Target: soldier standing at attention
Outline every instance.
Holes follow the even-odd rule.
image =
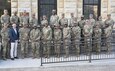
[[[109,21],[105,23],[105,27],[104,31],[105,35],[105,45],[107,49],[107,52],[110,53],[111,49],[111,39],[112,31],[112,27],[110,26],[111,22],[110,23]]]
[[[81,29],[81,31],[82,31],[85,24],[84,15],[83,16],[82,14],[81,19],[78,23],[78,25]]]
[[[80,52],[80,44],[81,34],[81,30],[79,26],[75,23],[74,22],[74,27],[72,27],[71,31],[72,29],[72,37],[74,46],[76,50],[76,55],[79,56]]]
[[[105,24],[103,20],[102,21],[102,16],[99,16],[98,20],[99,26],[102,32],[101,36],[102,44],[103,46],[105,43],[105,36],[104,38],[105,34],[104,32]]]
[[[10,15],[9,17],[8,12],[5,8],[4,13],[1,17],[1,23],[4,24],[8,24],[9,26],[10,22]]]
[[[89,16],[89,20],[91,24],[92,27],[94,27],[95,23],[95,19],[93,18],[93,14],[90,14]]]
[[[36,17],[35,18],[35,14],[32,14],[32,17],[29,22],[30,22],[30,27],[33,27],[33,25],[38,25],[38,21]]]
[[[43,47],[43,51],[45,55],[46,58],[49,58],[51,50],[50,52],[51,48],[51,44],[52,36],[52,30],[50,26],[48,25],[48,21],[43,28],[42,30],[43,36],[42,34],[43,44],[44,44]]]
[[[100,54],[101,48],[101,38],[102,30],[101,30],[99,22],[96,22],[93,32],[94,32],[94,38],[95,44],[94,42],[94,47],[96,50],[97,55],[99,52]]]
[[[20,40],[21,48],[22,58],[27,57],[29,44],[29,39],[30,35],[29,37],[30,31],[29,27],[28,29],[28,24],[26,24],[24,23],[22,28],[19,29],[20,36]]]
[[[86,22],[83,29],[84,41],[85,43],[84,44],[85,48],[84,48],[87,54],[90,54],[88,53],[92,50],[90,46],[91,45],[92,45],[90,42],[90,41],[92,38],[92,31],[93,33],[92,25],[90,21],[86,20]]]
[[[39,55],[40,44],[41,32],[39,28],[40,28],[40,25],[38,29],[38,25],[36,24],[35,24],[34,23],[33,28],[30,32],[30,36],[31,44],[32,48],[33,58],[39,58],[40,54]]]
[[[48,21],[46,15],[43,15],[42,22],[41,20],[41,25],[42,27],[45,26],[45,25]]]
[[[56,14],[56,10],[54,8],[52,11],[52,14],[50,18],[50,25],[53,27],[55,23],[57,23],[59,19],[59,18]]]
[[[106,21],[105,19],[105,24],[107,24],[113,28],[114,23],[115,23],[113,19],[111,18],[111,14],[108,14],[107,17]]]
[[[7,53],[7,52],[9,41],[9,33],[8,35],[9,31],[8,24],[4,24],[4,26],[1,31],[2,40],[3,52],[3,56],[2,54],[3,60],[6,60],[7,55],[6,57]]]
[[[54,33],[54,39],[55,49],[56,57],[60,57],[60,52],[61,42],[62,36],[62,32],[60,28],[60,25],[58,23],[56,26],[55,24]]]
[[[70,26],[69,28],[67,23],[65,23],[63,30],[63,37],[64,47],[65,55],[66,53],[65,57],[68,57],[69,55],[69,48],[71,41],[71,31]]]
[[[69,21],[69,26],[72,27],[74,26],[74,23],[77,23],[77,19],[78,18],[74,17],[74,13],[71,13],[70,15],[71,17]]]
[[[59,25],[60,23],[61,27],[64,27],[64,24],[69,22],[68,21],[68,20],[69,19],[65,18],[65,14],[63,12],[62,17],[59,21]]]
[[[29,24],[29,16],[27,14],[26,10],[25,10],[20,18],[20,24],[22,25],[24,24],[22,23]]]
[[[17,12],[15,12],[17,11],[13,12],[12,16],[10,18],[10,22],[11,24],[16,23],[17,26],[19,26],[19,17],[17,16]]]

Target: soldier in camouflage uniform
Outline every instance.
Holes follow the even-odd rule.
[[[59,25],[60,23],[61,27],[64,27],[64,24],[68,22],[68,20],[69,19],[65,18],[65,14],[63,12],[62,17],[59,21]]]
[[[104,44],[105,40],[104,35],[105,35],[104,31],[105,25],[104,21],[103,21],[101,16],[99,16],[98,20],[99,26],[102,32],[101,36],[102,44],[103,46],[105,43]]]
[[[45,55],[46,58],[49,58],[50,54],[51,46],[52,34],[52,30],[50,26],[48,25],[48,21],[43,28],[42,30],[42,34],[43,44],[43,51]]]
[[[43,15],[43,18],[41,22],[41,26],[45,26],[45,25],[48,21],[46,15]]]
[[[78,18],[74,17],[74,13],[69,14],[71,15],[71,17],[69,21],[69,26],[72,27],[74,26],[74,23],[77,23],[77,19]]]
[[[2,55],[4,60],[6,60],[7,55],[6,57],[7,53],[7,52],[9,41],[9,33],[8,35],[9,31],[8,24],[4,24],[4,26],[1,31],[2,41],[3,51],[3,55]]]
[[[17,12],[13,12],[12,16],[10,18],[10,22],[11,24],[16,23],[17,26],[19,26],[19,17],[17,16]]]
[[[89,20],[91,24],[92,27],[94,27],[95,23],[95,19],[93,18],[93,14],[90,14],[89,16]]]
[[[55,48],[55,52],[57,57],[60,57],[60,52],[61,42],[62,36],[62,32],[60,28],[60,25],[58,23],[56,26],[55,24],[54,35],[54,40]]]
[[[32,14],[32,17],[29,22],[30,22],[30,27],[32,27],[34,25],[38,25],[38,21],[35,16],[35,14]]]
[[[81,29],[82,31],[85,24],[84,15],[83,16],[82,14],[81,19],[78,23],[78,25]]]
[[[22,24],[25,23],[29,25],[29,16],[28,16],[26,11],[24,11],[22,16],[20,18],[20,26],[24,25]]]
[[[20,40],[21,48],[22,58],[27,57],[29,44],[29,37],[30,29],[28,28],[28,24],[23,24],[23,27],[19,29],[20,36]]]
[[[56,14],[56,10],[52,10],[52,14],[50,18],[50,25],[53,26],[54,26],[54,24],[58,22],[59,18]]]
[[[10,15],[9,17],[8,12],[5,8],[4,13],[1,17],[1,23],[4,24],[10,24]]]
[[[74,22],[74,27],[70,30],[72,30],[72,36],[74,47],[76,48],[76,52],[77,56],[79,56],[80,50],[80,42],[81,34],[81,30],[79,26],[75,23]]]
[[[36,23],[35,25],[34,23],[33,28],[30,32],[30,36],[31,44],[32,49],[33,57],[34,58],[38,57],[39,59],[40,53],[39,55],[40,43],[41,33],[40,29],[37,28],[38,25]],[[39,26],[39,27],[40,27],[41,26]]]
[[[105,27],[104,31],[105,35],[105,43],[108,53],[111,51],[111,37],[112,31],[112,27],[110,26],[111,22],[110,23],[109,21],[105,23]]]
[[[68,26],[67,22],[64,26],[63,31],[63,37],[64,49],[66,55],[64,56],[67,57],[69,56],[69,48],[71,41],[71,28],[69,27]]]
[[[91,22],[87,20],[85,23],[83,30],[84,40],[85,43],[84,44],[85,48],[84,48],[87,54],[90,54],[88,53],[92,50],[90,46],[91,45],[92,45],[90,42],[90,41],[92,37],[92,31],[93,31]]]
[[[105,19],[105,24],[107,24],[113,28],[114,21],[111,17],[111,14],[108,14],[107,17],[106,21]]]
[[[94,48],[96,49],[96,53],[100,53],[101,49],[101,36],[102,30],[101,30],[99,22],[96,22],[96,24],[93,31],[94,33],[94,39],[95,43],[94,44]]]

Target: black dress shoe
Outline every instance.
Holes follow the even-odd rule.
[[[14,60],[14,58],[11,58],[11,60]]]
[[[18,57],[13,57],[16,59],[18,59]]]

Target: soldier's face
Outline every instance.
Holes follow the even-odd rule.
[[[74,17],[74,15],[75,14],[71,13],[71,17]]]
[[[66,15],[62,14],[62,18],[66,17],[64,16]]]
[[[81,17],[81,20],[84,20],[84,17]]]
[[[99,20],[102,20],[102,17],[100,15]]]
[[[52,10],[52,14],[55,15],[56,13],[55,9],[53,12]]]
[[[37,29],[37,26],[35,26],[34,29]]]
[[[43,20],[46,20],[46,16],[43,16]]]
[[[34,18],[35,18],[35,15],[31,16]]]
[[[89,18],[92,19],[93,17],[92,13],[90,16],[89,14]]]
[[[7,15],[8,13],[7,9],[6,11],[5,9],[4,14]]]
[[[67,27],[67,24],[65,24],[65,27]]]
[[[109,20],[111,17],[110,15],[106,17],[108,17]]]

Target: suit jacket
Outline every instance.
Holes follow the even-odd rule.
[[[10,28],[9,33],[10,42],[15,42],[15,40],[19,40],[19,33],[18,28],[17,30],[16,28],[17,34],[13,28]]]

